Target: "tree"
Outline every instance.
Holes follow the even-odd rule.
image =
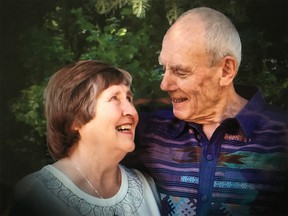
[[[17,64],[15,62],[14,53],[9,55],[1,54],[3,62],[10,66],[15,64],[15,68],[8,68],[5,76],[10,77],[10,83],[17,74],[22,74],[21,79],[17,84],[17,91],[14,92],[9,104],[5,109],[9,108],[6,122],[12,129],[16,124],[21,126],[21,132],[16,140],[13,133],[6,141],[7,148],[13,146],[13,154],[21,155],[23,151],[34,154],[32,146],[42,146],[45,141],[45,122],[43,114],[43,103],[42,94],[49,78],[56,70],[68,63],[81,59],[100,59],[127,69],[133,76],[133,88],[136,98],[156,98],[165,95],[159,88],[162,70],[158,63],[158,57],[163,36],[168,28],[183,11],[198,6],[208,6],[220,10],[232,19],[239,31],[243,42],[243,61],[237,78],[238,82],[254,84],[261,86],[266,98],[269,102],[286,109],[288,108],[286,100],[288,83],[287,74],[287,62],[288,56],[287,41],[287,21],[286,14],[287,2],[264,0],[259,1],[213,0],[167,0],[163,1],[143,0],[101,0],[79,1],[52,1],[45,1],[45,6],[40,14],[32,14],[44,2],[32,1],[6,2],[6,9],[12,5],[21,13],[27,12],[23,16],[25,21],[17,28],[17,22],[13,22],[14,29],[5,30],[10,33],[7,37],[7,51],[11,46],[16,54]],[[23,10],[28,4],[30,8]],[[13,40],[8,37],[13,34]],[[6,89],[10,84],[4,84]],[[23,90],[18,96],[19,89]],[[10,98],[7,94],[6,98]]]
[[[238,77],[238,81],[262,86],[266,97],[269,102],[283,102],[283,89],[287,88],[287,77],[283,68],[287,67],[287,58],[280,58],[269,51],[279,43],[272,42],[270,37],[265,37],[263,26],[257,26],[260,20],[253,20],[251,12],[256,10],[251,3],[234,1],[227,2],[199,1],[169,0],[165,1],[165,12],[157,13],[160,7],[159,2],[144,0],[121,0],[115,1],[100,0],[81,4],[72,4],[66,1],[56,6],[54,11],[47,15],[42,29],[30,28],[23,37],[23,41],[31,43],[23,51],[28,58],[25,61],[25,66],[30,72],[29,78],[37,77],[33,80],[43,80],[48,78],[50,74],[54,72],[56,68],[74,60],[83,59],[100,59],[124,67],[131,72],[134,78],[136,98],[147,97],[157,97],[162,94],[159,90],[160,72],[161,70],[157,64],[157,58],[160,48],[162,36],[171,23],[186,9],[205,4],[210,4],[217,9],[225,8],[223,12],[230,16],[239,28],[244,43],[244,59]],[[42,101],[37,97],[41,97],[38,90],[42,90],[46,82],[32,84],[30,88],[23,90],[22,97],[13,106],[13,111],[18,119],[30,124],[40,135],[44,135],[44,121],[40,118],[39,111],[41,111]],[[257,2],[267,9],[271,2]],[[159,25],[159,20],[166,22],[163,29]],[[287,104],[280,103],[281,108],[287,108]],[[282,48],[281,52],[287,57],[287,52]],[[143,78],[150,82],[142,83]],[[95,3],[96,11],[92,8]]]

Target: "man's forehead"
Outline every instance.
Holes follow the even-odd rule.
[[[164,41],[166,37],[173,38],[179,38],[187,40],[192,40],[195,36],[196,38],[203,37],[204,37],[205,27],[203,22],[197,14],[191,13],[192,14],[187,14],[178,20],[171,26],[167,32],[164,37]]]
[[[162,48],[159,55],[158,60],[160,63],[171,62],[182,62],[191,61],[191,57],[193,59],[200,57],[198,56],[206,55],[206,52],[204,40],[204,36],[198,34],[193,36],[192,34],[182,35],[178,32],[172,34],[168,35],[164,39],[162,44]]]

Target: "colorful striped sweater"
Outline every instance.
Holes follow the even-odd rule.
[[[141,115],[138,127],[138,140],[141,145],[141,159],[144,164],[156,182],[162,203],[163,215],[242,215],[281,215],[287,213],[287,145],[288,139],[287,132],[287,115],[276,111],[269,105],[265,103],[259,90],[257,91],[235,118],[225,120],[216,130],[210,140],[206,138],[201,125],[178,120],[169,109]]]

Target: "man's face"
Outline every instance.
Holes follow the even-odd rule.
[[[162,64],[165,71],[160,87],[163,91],[167,91],[172,101],[174,115],[180,119],[201,124],[208,122],[213,118],[217,109],[217,105],[223,94],[223,90],[219,85],[219,81],[221,72],[221,68],[216,66],[211,67],[209,56],[205,53],[204,34],[200,24],[199,25],[195,19],[195,24],[191,24],[191,19],[189,26],[184,27],[185,21],[174,24],[167,33],[164,38],[161,52],[159,58],[160,64]]]

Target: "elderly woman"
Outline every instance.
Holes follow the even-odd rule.
[[[129,73],[100,61],[86,60],[69,65],[58,71],[50,80],[45,92],[45,114],[47,121],[47,137],[49,152],[56,161],[54,164],[45,166],[41,170],[29,175],[19,182],[15,190],[17,199],[13,208],[11,215],[98,215],[160,215],[157,194],[154,183],[151,177],[145,176],[136,170],[131,170],[119,164],[127,153],[133,151],[135,146],[134,142],[135,128],[138,122],[138,115],[133,104],[133,96],[130,90],[132,79]]]

